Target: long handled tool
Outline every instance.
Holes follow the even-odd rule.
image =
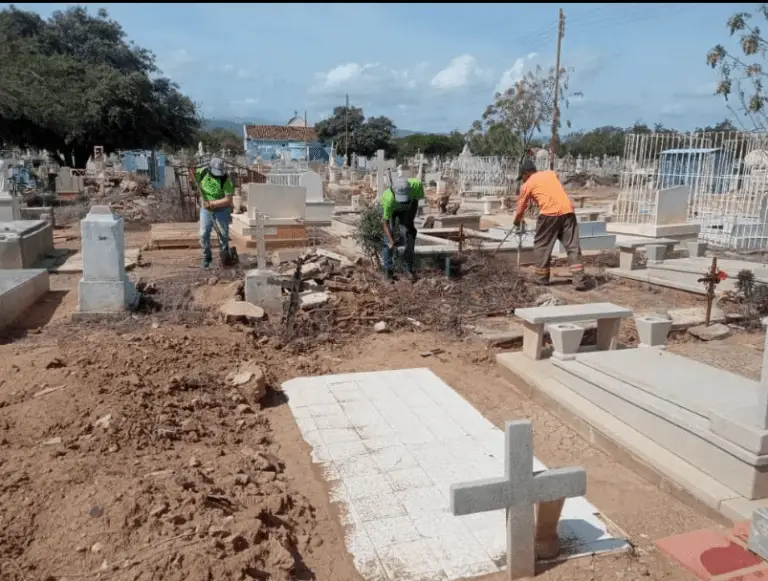
[[[505,236],[497,247],[494,251],[493,255],[495,255],[510,235],[514,232],[518,239],[518,245],[517,262],[518,268],[520,263],[520,255],[522,247],[522,242],[523,236],[526,232],[525,227],[525,222],[521,221],[520,225],[518,227],[514,227],[508,230]]]
[[[239,263],[239,258],[236,247],[232,246],[228,239],[225,247],[225,237],[224,237],[214,215],[212,215],[212,225],[219,241],[219,255],[223,267],[233,267]],[[204,200],[201,187],[195,178],[194,169],[189,168],[190,182],[195,184],[200,194],[200,203],[202,208],[204,204]]]

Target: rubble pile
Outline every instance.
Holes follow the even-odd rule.
[[[514,308],[533,304],[536,296],[528,291],[524,278],[508,257],[495,257],[470,252],[453,260],[461,264],[462,276],[457,279],[446,279],[441,271],[420,271],[421,278],[414,283],[399,279],[394,285],[383,281],[377,268],[371,267],[363,259],[353,262],[342,256],[322,249],[317,249],[303,254],[298,291],[298,307],[294,315],[290,337],[285,336],[286,318],[264,317],[260,308],[257,316],[234,309],[232,301],[242,301],[242,288],[231,283],[224,303],[227,313],[216,313],[220,321],[223,315],[233,324],[242,325],[242,329],[260,344],[271,340],[303,350],[329,342],[340,343],[351,340],[359,333],[369,333],[381,321],[386,329],[434,330],[463,335],[463,322],[473,319],[514,313]],[[288,305],[295,278],[296,262],[288,262],[275,268],[283,278],[284,304]]]

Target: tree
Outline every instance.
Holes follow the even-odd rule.
[[[379,149],[384,149],[387,154],[391,155],[395,150],[392,138],[395,128],[394,124],[389,118],[382,116],[377,117],[372,117],[362,124],[355,134],[352,149],[359,155],[369,158],[373,157]]]
[[[739,130],[733,123],[730,119],[725,119],[719,122],[712,126],[707,126],[703,128],[698,128],[694,131],[699,132],[709,133],[732,132],[738,132]]]
[[[337,155],[345,155],[348,145],[349,153],[356,153],[361,156],[372,157],[378,149],[384,149],[388,154],[392,154],[395,150],[392,138],[396,126],[389,118],[382,116],[365,119],[362,108],[340,106],[335,108],[333,114],[327,119],[318,122],[315,126],[316,134],[321,141],[334,143]]]
[[[352,146],[355,132],[363,125],[365,119],[362,108],[341,106],[334,108],[333,114],[327,119],[318,122],[315,126],[316,135],[321,141],[335,144],[337,154],[344,155],[347,147],[346,139],[347,133],[349,136],[349,148],[350,152],[354,151]]]
[[[465,141],[464,135],[455,129],[450,135],[431,134],[412,134],[395,140],[398,157],[408,157],[413,156],[420,152],[428,157],[438,156],[443,157],[455,156],[461,153],[463,149]]]
[[[545,73],[539,66],[535,72],[530,72],[513,86],[502,93],[497,93],[493,104],[489,105],[481,119],[475,122],[470,130],[470,149],[477,155],[500,155],[516,157],[521,161],[526,153],[533,145],[534,134],[542,132],[542,128],[553,121],[556,129],[560,129],[560,120],[555,118],[555,96],[556,72],[554,68]],[[568,82],[570,71],[562,67],[560,71],[560,94],[566,107],[568,106]]]
[[[768,73],[764,72],[762,64],[755,59],[764,58],[768,49],[768,42],[762,38],[760,28],[749,23],[754,19],[752,14],[745,12],[739,12],[730,17],[726,24],[731,37],[738,33],[740,49],[743,56],[728,50],[721,44],[716,45],[707,53],[707,64],[713,69],[717,69],[720,77],[715,93],[723,96],[732,110],[730,97],[736,95],[741,113],[748,118],[754,129],[768,129],[768,116],[766,112],[766,103],[768,99],[764,91],[764,85],[768,77]],[[761,4],[757,12],[768,21],[768,5]]]
[[[558,150],[558,155],[564,155],[598,157],[605,155],[612,156],[619,156],[623,154],[625,137],[628,130],[613,126],[606,126],[586,132],[572,133],[564,138]]]
[[[243,139],[235,132],[220,127],[216,127],[208,131],[200,131],[197,140],[203,143],[205,150],[211,152],[218,152],[222,150],[230,150],[236,154],[241,154],[244,150]]]
[[[55,12],[46,22],[37,14],[12,7],[0,11],[0,77],[3,81],[0,90],[0,141],[18,146],[45,149],[64,158],[65,162],[73,167],[84,167],[95,145],[103,145],[107,153],[120,149],[151,149],[164,145],[174,147],[193,145],[199,126],[195,105],[168,79],[160,76],[152,53],[127,41],[122,27],[102,9],[93,17],[82,6]]]

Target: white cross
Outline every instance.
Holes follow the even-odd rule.
[[[530,420],[519,420],[506,423],[505,436],[505,477],[488,479],[451,485],[451,509],[454,515],[459,516],[503,509],[507,509],[507,571],[509,580],[533,576],[535,571],[535,521],[534,504],[585,495],[586,488],[586,474],[584,468],[565,468],[533,472],[532,429]]]

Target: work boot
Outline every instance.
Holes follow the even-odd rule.
[[[201,268],[206,269],[210,268],[210,266],[212,261],[210,259],[204,258],[201,263]]]
[[[550,279],[547,277],[534,277],[533,281],[535,285],[548,286],[550,283]]]
[[[384,282],[391,283],[395,282],[394,272],[391,270],[386,270],[385,272],[384,270],[383,278]]]
[[[408,280],[412,283],[415,283],[418,279],[417,275],[414,272],[410,271],[405,271],[404,274],[407,279]]]

